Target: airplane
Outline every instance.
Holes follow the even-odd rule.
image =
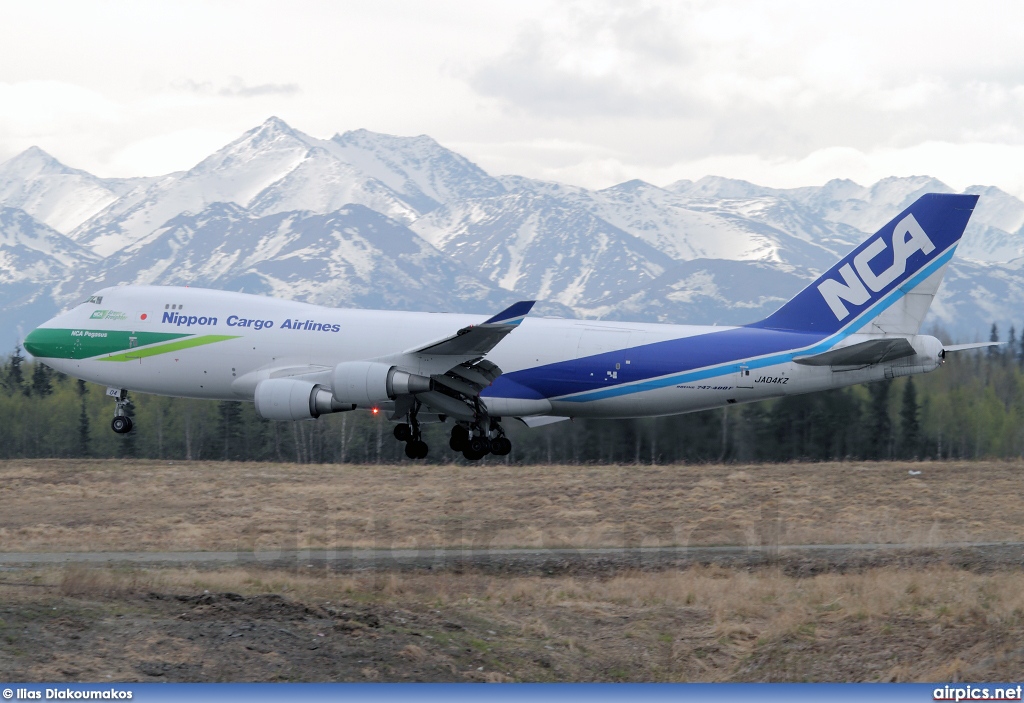
[[[134,426],[125,412],[128,391],[183,397],[251,401],[262,418],[292,422],[357,409],[386,414],[410,459],[423,459],[429,452],[422,433],[423,424],[452,421],[449,447],[471,461],[512,451],[504,428],[514,418],[532,428],[570,418],[633,418],[685,413],[934,371],[950,352],[987,346],[991,343],[945,346],[936,338],[918,332],[976,204],[977,195],[925,194],[770,316],[743,326],[698,326],[529,317],[534,301],[521,301],[492,316],[331,308],[241,293],[194,288],[125,285],[106,288],[33,330],[23,342],[27,352],[65,374],[107,386],[116,406],[111,429],[124,435]]]

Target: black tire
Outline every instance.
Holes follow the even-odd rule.
[[[429,447],[425,442],[417,440],[407,442],[405,449],[406,456],[412,459],[422,459],[426,457],[429,451]]]
[[[412,431],[409,425],[405,423],[402,423],[395,426],[393,433],[396,440],[406,442],[412,437]]]
[[[466,449],[469,438],[469,434],[465,427],[456,424],[451,431],[449,445],[452,451],[461,452]]]
[[[130,417],[125,417],[125,418],[127,422],[127,428],[126,433],[128,433],[132,431],[134,426],[133,421]]]
[[[468,447],[463,452],[464,458],[469,461],[478,461],[483,458],[484,454],[472,452]]]
[[[503,456],[507,455],[511,452],[512,446],[511,441],[505,437],[498,437],[491,441],[491,452],[498,456]]]
[[[131,431],[131,427],[132,427],[130,419],[124,416],[115,416],[112,421],[111,427],[114,432],[120,434],[125,434]]]
[[[473,436],[468,443],[468,449],[474,454],[478,454],[482,457],[491,451],[490,441],[486,437],[480,436]]]

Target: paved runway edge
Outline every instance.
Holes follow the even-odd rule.
[[[395,570],[399,571],[480,569],[485,571],[546,573],[632,569],[655,570],[705,564],[749,567],[779,565],[791,571],[814,573],[826,569],[844,569],[876,566],[944,563],[963,567],[992,568],[1024,565],[1024,542],[975,542],[936,544],[847,544],[686,547],[568,548],[537,549],[525,548],[468,548],[288,550],[245,551],[121,552],[0,552],[0,569],[14,569],[37,566],[95,565],[133,565],[145,567],[174,567],[219,568],[223,567],[322,568],[332,571]]]

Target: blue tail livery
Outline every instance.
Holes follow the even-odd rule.
[[[787,330],[798,330],[832,333],[857,322],[865,312],[874,309],[880,300],[891,298],[890,306],[911,295],[920,295],[924,289],[927,300],[909,300],[913,305],[904,317],[905,329],[895,330],[907,334],[917,333],[945,266],[952,257],[978,199],[978,195],[927,194],[921,197],[819,278],[773,314],[751,326]],[[935,274],[939,274],[932,287],[928,281]]]

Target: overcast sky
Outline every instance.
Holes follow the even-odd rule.
[[[659,184],[714,174],[775,186],[816,185],[838,176],[867,184],[887,175],[931,174],[960,189],[977,182],[1024,194],[1024,2],[692,2],[655,3],[479,2],[176,2],[6,2],[0,30],[0,161],[36,144],[68,164],[104,176],[152,175],[185,168],[273,114],[319,138],[359,127],[399,135],[428,134],[495,174],[512,173],[600,188],[635,177]]]

